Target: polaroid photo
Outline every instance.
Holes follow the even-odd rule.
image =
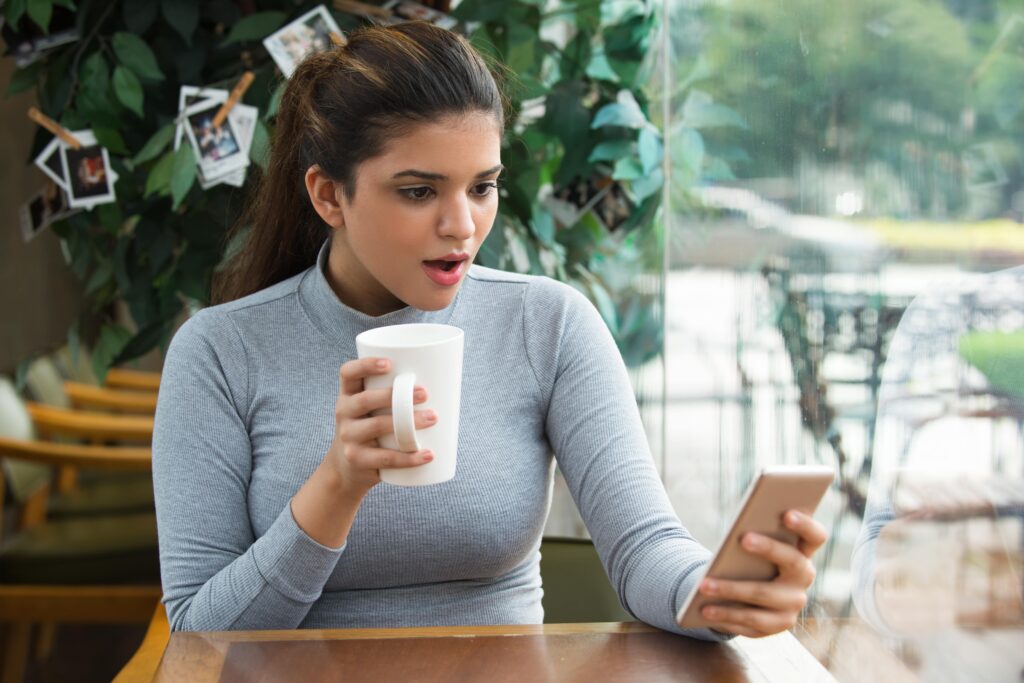
[[[23,241],[27,243],[33,239],[48,226],[79,211],[68,206],[66,194],[56,183],[48,182],[37,191],[30,200],[21,206],[19,211],[20,225]]]
[[[72,208],[91,208],[96,205],[115,201],[114,184],[116,177],[111,171],[107,149],[98,144],[91,129],[71,132],[83,145],[78,151],[64,144],[60,144],[60,151],[64,167],[67,173],[67,189],[69,204]]]
[[[199,181],[204,190],[221,183],[240,188],[244,185],[255,128],[259,113],[258,108],[248,105],[236,104],[228,114],[228,119],[232,125],[246,161],[245,167],[215,176],[208,176],[201,169],[199,175]]]
[[[201,88],[196,86],[182,85],[179,94],[179,104],[174,143],[174,150],[178,149],[185,134],[185,111],[191,107],[195,107],[203,102],[216,103],[220,104],[228,100],[229,94],[227,90],[211,88]]]
[[[298,64],[308,55],[326,51],[332,48],[331,33],[344,35],[325,6],[320,5],[264,39],[263,44],[285,77],[289,78]]]
[[[458,24],[457,20],[444,13],[410,0],[390,0],[381,7],[392,12],[395,17],[394,23],[420,20],[429,22],[446,29],[453,29]]]
[[[54,137],[34,160],[35,165],[64,191],[68,191],[68,184],[66,168],[63,161],[60,151],[61,142],[59,138]]]
[[[213,120],[221,104],[204,102],[186,109],[186,132],[196,157],[199,170],[207,180],[224,175],[248,165],[248,156],[236,131],[237,119],[229,114],[219,128],[213,125]]]

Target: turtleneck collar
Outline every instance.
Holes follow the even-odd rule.
[[[461,288],[447,308],[436,311],[424,311],[408,306],[380,316],[371,316],[349,307],[338,298],[327,279],[326,273],[330,242],[328,237],[319,251],[315,267],[306,270],[298,287],[298,295],[302,305],[313,322],[331,339],[354,339],[355,335],[366,330],[391,325],[413,323],[448,323],[457,307],[461,294]]]

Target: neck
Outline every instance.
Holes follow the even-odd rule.
[[[385,289],[375,279],[352,253],[342,237],[335,233],[329,248],[325,278],[339,300],[350,308],[370,316],[380,316],[403,308],[407,305]]]

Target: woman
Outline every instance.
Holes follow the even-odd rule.
[[[176,335],[166,355],[153,446],[164,598],[173,630],[205,630],[537,623],[543,620],[538,548],[550,500],[554,453],[621,601],[639,620],[680,633],[673,617],[710,556],[680,525],[655,471],[622,360],[600,316],[583,296],[560,282],[470,266],[495,219],[504,105],[491,72],[464,38],[420,22],[355,31],[345,47],[310,57],[297,68],[281,101],[270,167],[247,215],[251,230],[218,294],[222,304],[199,311]],[[445,484],[413,488],[377,486],[381,467],[414,467],[430,460],[430,453],[407,454],[380,448],[375,439],[391,430],[389,419],[367,416],[390,402],[388,392],[363,390],[363,378],[387,371],[387,359],[356,359],[355,335],[368,328],[410,322],[445,322],[466,330],[458,474]],[[797,514],[789,524],[803,539],[801,551],[764,539],[756,551],[780,566],[779,578],[770,583],[704,586],[716,596],[753,603],[748,608],[717,608],[716,629],[688,633],[706,639],[779,632],[794,623],[814,574],[808,556],[824,541],[824,530],[811,519]],[[417,427],[432,425],[435,416],[418,410]]]

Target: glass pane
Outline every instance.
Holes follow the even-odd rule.
[[[1024,149],[1024,16],[1019,3],[993,0],[777,0],[667,1],[665,130],[671,170],[666,289],[666,486],[684,522],[703,543],[715,546],[757,468],[767,464],[826,463],[839,475],[816,517],[830,529],[830,543],[815,556],[819,574],[798,635],[841,681],[1018,681],[1024,666],[1024,612],[1022,558],[1024,543],[1024,269],[1006,270],[1024,262]]]

